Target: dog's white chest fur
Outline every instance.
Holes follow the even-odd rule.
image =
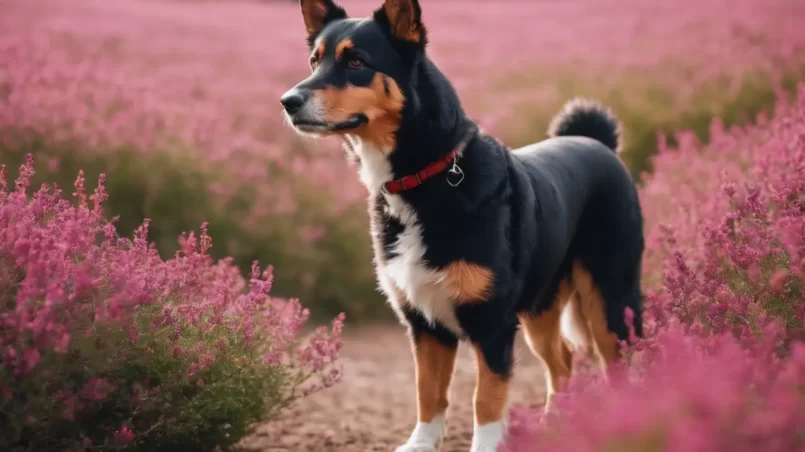
[[[384,194],[388,207],[388,214],[398,219],[404,225],[404,230],[398,237],[393,246],[395,256],[378,269],[381,288],[388,294],[392,294],[393,288],[385,286],[390,283],[396,285],[406,296],[410,304],[421,312],[429,322],[437,322],[459,336],[463,334],[455,313],[455,308],[451,298],[452,293],[446,284],[444,272],[429,269],[424,259],[426,249],[422,234],[422,226],[414,210],[398,195]],[[367,146],[361,141],[351,137],[355,152],[361,160],[360,179],[373,195],[379,193],[382,184],[393,178],[391,167],[383,152]]]
[[[422,229],[415,214],[406,206],[402,206],[403,215],[399,217],[405,228],[398,238],[393,249],[397,255],[388,261],[383,270],[391,281],[406,294],[408,301],[424,315],[430,322],[438,322],[458,335],[461,335],[461,329],[455,314],[455,308],[451,298],[451,291],[446,287],[445,276],[442,272],[429,269],[424,261],[425,247],[422,238]],[[394,209],[390,207],[392,216]]]

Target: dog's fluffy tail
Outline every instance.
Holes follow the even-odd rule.
[[[548,129],[548,137],[565,136],[585,136],[599,141],[617,153],[620,151],[621,139],[621,129],[619,121],[612,111],[594,100],[580,98],[576,98],[567,102],[562,109],[552,120]]]

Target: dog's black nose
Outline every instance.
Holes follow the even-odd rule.
[[[300,110],[307,100],[307,94],[301,91],[294,89],[286,93],[281,97],[280,101],[283,106],[288,113],[291,114],[295,113]]]

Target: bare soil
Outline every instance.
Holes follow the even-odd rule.
[[[351,333],[345,332],[342,360],[344,374],[342,380],[332,387],[299,401],[278,419],[257,427],[256,431],[240,443],[243,449],[250,452],[271,452],[282,451],[305,452],[390,452],[406,440],[416,421],[416,405],[413,361],[407,337],[401,325],[365,327]],[[451,406],[448,410],[448,434],[439,452],[468,452],[472,437],[472,398],[475,382],[475,357],[470,347],[462,343],[450,393]],[[509,402],[526,405],[538,405],[544,403],[544,381],[542,368],[518,336],[516,351],[517,364]]]

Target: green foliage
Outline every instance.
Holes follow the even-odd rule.
[[[75,337],[67,353],[47,352],[32,374],[14,380],[12,396],[0,402],[1,419],[8,423],[0,437],[0,451],[30,451],[61,450],[79,446],[74,439],[108,437],[122,425],[127,425],[137,434],[133,442],[125,444],[125,450],[143,451],[212,450],[216,444],[225,448],[242,438],[253,423],[271,419],[297,395],[292,391],[304,378],[282,365],[265,363],[257,347],[246,347],[236,332],[222,326],[206,331],[186,322],[181,322],[182,336],[177,339],[170,336],[174,328],[151,329],[152,323],[161,308],[152,305],[136,314],[141,338],[132,344],[121,324],[96,325],[91,336]],[[227,344],[219,349],[210,349],[215,354],[210,367],[194,373],[189,370],[194,360],[192,350],[200,344]],[[100,378],[110,382],[110,390],[104,399],[95,401],[81,395],[83,389],[91,380]],[[65,417],[67,402],[51,395],[60,391],[69,394],[77,394],[74,413]],[[93,450],[114,450],[123,446],[111,439],[103,444],[91,444]],[[0,381],[12,377],[5,374]]]

